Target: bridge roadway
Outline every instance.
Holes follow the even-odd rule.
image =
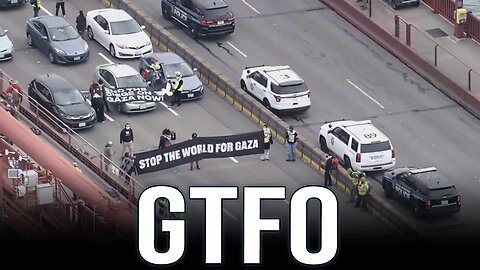
[[[411,220],[427,235],[434,239],[455,240],[461,239],[471,241],[471,235],[479,235],[480,216],[476,214],[480,189],[480,175],[475,169],[480,161],[480,144],[476,141],[480,130],[479,121],[420,76],[371,40],[318,0],[302,0],[294,1],[284,0],[228,1],[236,17],[236,30],[234,34],[224,37],[192,40],[177,23],[162,18],[159,0],[140,0],[133,2],[197,53],[215,65],[233,81],[238,81],[243,67],[263,64],[270,65],[290,65],[305,79],[312,92],[312,107],[307,113],[281,117],[286,121],[295,126],[301,135],[318,144],[318,130],[325,121],[340,119],[370,120],[391,139],[396,150],[398,166],[436,166],[452,180],[462,195],[462,210],[458,215],[437,219]],[[410,217],[408,210],[394,201],[389,202]],[[86,8],[94,5],[81,4],[78,0],[71,3]],[[374,173],[373,178],[380,183],[381,175]],[[375,190],[381,190],[381,185],[375,185]]]
[[[205,97],[197,101],[184,103],[180,108],[174,108],[177,115],[162,106],[151,112],[129,115],[113,112],[107,112],[111,119],[97,125],[91,129],[80,131],[79,134],[100,150],[108,140],[114,141],[114,149],[118,152],[122,151],[119,145],[119,133],[126,122],[130,123],[135,135],[134,150],[139,151],[154,148],[158,145],[158,141],[161,130],[166,127],[176,130],[179,142],[188,139],[193,131],[202,136],[208,136],[232,134],[258,130],[259,128],[210,91],[206,90]],[[295,190],[303,186],[323,183],[323,179],[301,162],[285,162],[286,152],[283,146],[277,143],[273,145],[270,162],[261,162],[259,156],[238,157],[234,160],[228,159],[204,160],[200,162],[201,170],[190,171],[187,165],[159,172],[135,177],[144,187],[162,184],[176,186],[188,197],[188,187],[193,185],[206,186],[218,185],[235,186],[286,186],[288,199]],[[49,63],[47,56],[28,46],[25,35],[25,21],[33,14],[28,5],[21,8],[1,11],[0,25],[9,30],[9,35],[15,44],[16,54],[12,61],[0,63],[0,68],[18,80],[25,86],[37,75],[47,73],[56,73],[68,79],[80,89],[88,89],[93,77],[94,67],[112,61],[130,64],[134,67],[138,67],[138,60],[112,60],[107,51],[95,42],[89,41],[91,56],[87,62],[78,65],[60,66]],[[401,239],[391,228],[371,215],[346,204],[347,197],[337,190],[333,189],[339,201],[339,234],[342,241],[364,242],[367,238],[394,242]],[[240,189],[238,202],[225,202],[224,220],[229,228],[240,229],[243,216],[243,193]],[[282,218],[282,230],[288,228],[288,200],[285,202],[269,202],[264,204],[262,215]],[[92,0],[87,3],[81,2],[67,2],[67,18],[72,24],[79,8],[86,10],[102,7]],[[203,203],[199,201],[191,202],[187,201],[188,217],[192,220],[203,221]],[[44,7],[50,11],[54,11],[54,1],[44,1]],[[119,154],[113,159],[120,164]],[[202,226],[195,226],[197,232]],[[234,235],[241,235],[238,230]]]

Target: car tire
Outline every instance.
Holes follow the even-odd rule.
[[[329,151],[328,147],[326,143],[326,140],[324,136],[320,136],[319,138],[319,142],[321,151],[325,152],[323,153],[328,153]]]
[[[353,167],[352,169],[350,158],[348,156],[344,156],[344,163],[345,169],[348,169],[349,168],[353,170]]]
[[[400,7],[399,6],[396,1],[398,0],[391,0],[391,5],[394,10],[396,10]]]
[[[87,36],[88,36],[90,40],[94,40],[94,34],[92,29],[89,25],[87,28]]]
[[[197,27],[193,24],[190,24],[188,28],[190,37],[193,39],[197,39],[198,37],[197,31]]]
[[[412,211],[412,213],[413,217],[418,218],[420,218],[422,215],[420,207],[418,203],[413,203],[411,211]]]
[[[383,190],[384,188],[385,195],[387,198],[391,198],[393,197],[392,190],[391,186],[389,185],[385,182],[383,182],[382,184]]]
[[[28,45],[33,47],[34,45],[33,40],[30,33],[27,32],[26,37],[27,35],[27,41]]]
[[[247,89],[245,81],[242,79],[240,82],[241,89],[246,92],[248,92],[248,89]]]
[[[266,108],[269,110],[271,110],[271,106],[268,100],[266,98],[264,99],[263,99],[262,103],[265,107]]]
[[[116,54],[115,49],[113,44],[110,44],[109,49],[110,54],[112,57],[116,57]]]
[[[163,17],[167,20],[170,20],[171,18],[171,14],[169,9],[166,5],[162,5],[162,13]]]
[[[57,63],[56,62],[56,59],[55,54],[51,51],[49,51],[48,55],[49,61],[53,64]]]

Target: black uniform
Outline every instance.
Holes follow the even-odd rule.
[[[101,95],[97,93],[93,95],[92,103],[92,107],[93,107],[97,115],[97,121],[99,122],[101,122],[105,121],[104,108],[104,103],[102,97],[100,96]]]
[[[325,165],[325,172],[324,177],[325,183],[324,181],[324,186],[327,186],[332,185],[331,176],[331,174],[334,168],[333,163],[333,157],[331,156],[328,158],[327,159]]]

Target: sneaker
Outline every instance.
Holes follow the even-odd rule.
[[[191,172],[193,169],[193,167],[190,167]]]
[[[200,170],[200,167],[199,166],[195,167],[199,170]]]

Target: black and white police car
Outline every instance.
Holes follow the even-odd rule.
[[[194,38],[201,36],[223,35],[233,33],[235,29],[235,18],[233,13],[226,2],[223,0],[162,0],[161,6],[162,8],[162,14],[165,19],[174,19],[189,30],[190,36]]]
[[[461,198],[453,183],[450,182],[446,176],[441,173],[434,167],[424,168],[405,167],[394,169],[386,172],[382,179],[382,184],[386,197],[394,197],[407,204],[410,208],[414,216],[420,216],[426,214],[442,214],[455,213],[459,211],[461,207]]]

